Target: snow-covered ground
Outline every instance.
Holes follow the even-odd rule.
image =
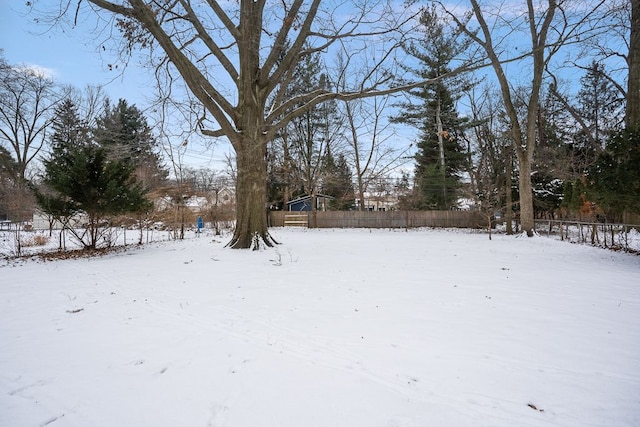
[[[640,257],[538,237],[528,238],[463,231],[439,230],[334,230],[274,229],[273,234],[282,244],[275,249],[254,252],[224,249],[226,241],[207,236],[196,239],[156,243],[100,257],[49,261],[5,261],[0,268],[0,426],[212,426],[273,427],[510,426],[640,426]]]

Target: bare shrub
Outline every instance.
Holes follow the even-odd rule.
[[[20,239],[20,246],[25,247],[33,247],[44,246],[49,243],[50,237],[45,235],[39,234],[34,235],[30,235]]]

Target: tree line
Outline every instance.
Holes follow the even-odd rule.
[[[268,184],[270,200],[287,201],[292,197],[320,192],[336,197],[334,208],[347,209],[364,208],[364,192],[372,190],[382,182],[398,196],[400,209],[459,209],[464,202],[482,210],[489,216],[506,215],[510,226],[514,215],[521,215],[522,205],[529,202],[531,218],[560,216],[594,220],[621,221],[624,212],[638,212],[640,174],[637,166],[639,143],[630,123],[637,123],[631,108],[627,108],[630,93],[607,66],[610,57],[630,57],[636,47],[629,46],[629,53],[611,50],[602,40],[589,40],[582,48],[597,49],[598,55],[583,56],[591,61],[582,65],[572,63],[570,80],[558,78],[562,70],[552,73],[549,67],[558,45],[575,43],[571,38],[601,32],[595,11],[588,30],[583,21],[554,23],[552,13],[570,13],[558,5],[543,12],[540,26],[533,30],[531,43],[540,45],[541,51],[532,60],[534,79],[518,86],[504,80],[503,65],[493,46],[494,34],[482,20],[483,13],[478,2],[472,2],[474,15],[481,23],[474,33],[468,22],[451,15],[447,8],[434,4],[420,9],[414,37],[401,48],[414,60],[399,65],[406,77],[397,82],[402,86],[421,80],[431,82],[408,90],[406,98],[392,103],[387,114],[390,122],[412,126],[417,132],[414,173],[391,181],[374,167],[361,174],[358,146],[351,143],[358,140],[358,127],[350,127],[355,101],[330,101],[295,118],[270,143],[268,154]],[[291,90],[302,92],[334,85],[318,54],[296,65]],[[473,73],[452,74],[459,57],[476,44],[483,50],[499,78],[481,80]],[[612,25],[630,29],[631,2],[607,4],[604,14],[615,19]],[[339,177],[324,164],[332,165],[337,152],[342,165]],[[560,34],[556,40],[542,41],[552,29]],[[327,184],[339,182],[341,191],[327,191]],[[380,145],[374,139],[368,147],[379,154]],[[628,40],[630,34],[620,30],[620,41]],[[533,20],[536,12],[530,10],[523,14]],[[571,85],[578,88],[574,95],[567,95]],[[368,115],[369,121],[378,125],[377,116]],[[638,76],[629,76],[627,80],[631,86]],[[468,104],[464,112],[459,110],[463,101]],[[531,197],[530,202],[524,201],[523,192]],[[546,48],[544,43],[552,43],[553,48]]]
[[[636,211],[638,98],[638,0],[572,2],[565,0],[523,0],[507,8],[475,0],[452,11],[441,1],[426,5],[409,2],[400,10],[394,2],[329,2],[294,0],[278,4],[262,0],[230,4],[213,1],[205,3],[90,0],[72,8],[62,0],[60,10],[75,10],[76,19],[95,18],[108,31],[114,26],[123,38],[125,49],[115,53],[125,60],[139,50],[145,51],[158,81],[159,108],[175,108],[188,119],[189,130],[211,139],[226,137],[234,148],[237,207],[235,232],[229,246],[243,248],[274,244],[267,230],[266,207],[285,203],[300,194],[334,193],[337,208],[350,209],[354,199],[362,202],[365,192],[405,157],[410,147],[394,148],[389,122],[413,126],[417,131],[412,190],[401,200],[406,209],[450,209],[464,196],[489,214],[518,215],[523,230],[532,235],[535,215],[565,212],[601,214],[613,219],[625,211]],[[566,95],[579,79],[581,89],[576,98]],[[617,76],[607,65],[622,57]],[[397,186],[405,186],[408,180],[404,175]]]

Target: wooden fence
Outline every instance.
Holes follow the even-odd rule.
[[[270,226],[277,227],[288,225],[308,226],[314,228],[406,228],[429,227],[475,228],[485,227],[487,220],[479,211],[389,211],[381,212],[359,211],[330,211],[300,212],[270,211],[269,216]]]

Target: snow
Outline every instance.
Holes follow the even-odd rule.
[[[225,240],[208,236],[182,241],[157,242],[100,257],[47,261],[4,261],[0,270],[0,426],[384,426],[640,426],[640,257],[538,237],[526,238],[457,230],[342,230],[274,229],[274,237],[283,243],[275,249],[251,252],[224,248]]]

